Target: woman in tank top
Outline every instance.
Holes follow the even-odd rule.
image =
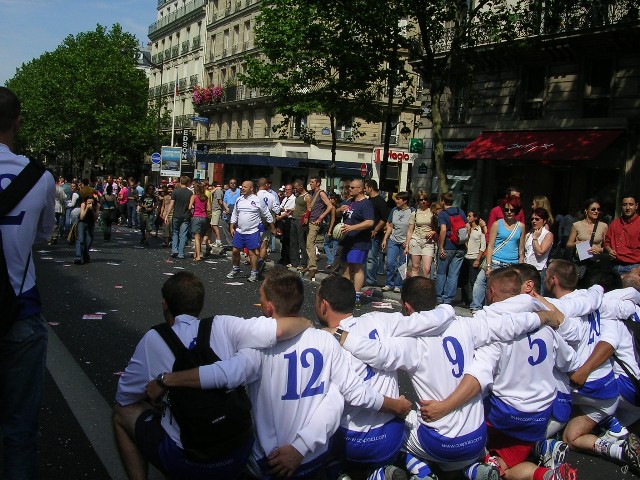
[[[486,270],[488,275],[493,270],[515,264],[524,262],[524,225],[515,218],[521,209],[521,202],[519,197],[509,195],[499,203],[505,218],[498,220],[492,224],[489,234],[489,240],[487,244],[487,265]]]
[[[116,208],[117,197],[113,193],[113,188],[110,182],[106,187],[106,192],[101,198],[102,219],[104,227],[103,232],[105,242],[110,240],[112,232],[112,224],[117,217]]]
[[[602,253],[604,239],[608,229],[607,223],[600,221],[601,206],[599,202],[595,199],[590,199],[585,202],[583,210],[584,219],[574,222],[566,245],[567,249],[573,250],[577,243],[590,242],[595,228],[595,233],[592,244],[587,252],[592,255],[596,255]]]
[[[431,210],[431,206],[428,193],[421,191],[416,195],[417,203],[417,209],[411,214],[407,236],[407,240],[405,248],[405,255],[411,254],[411,268],[407,270],[407,276],[418,276],[421,264],[422,266],[423,275],[429,279],[430,275],[432,262],[435,255],[435,237],[436,233],[435,224],[437,217]]]
[[[193,208],[193,215],[191,221],[191,230],[194,236],[194,244],[195,250],[194,257],[194,261],[199,261],[203,260],[201,253],[201,240],[207,234],[208,224],[207,211],[210,211],[210,205],[208,196],[205,193],[203,185],[197,182],[194,187],[194,193],[191,197],[189,206],[189,210]]]
[[[547,227],[547,223],[549,218],[549,214],[545,208],[537,208],[533,210],[531,219],[532,225],[532,230],[525,236],[525,263],[532,265],[537,269],[541,277],[541,290],[540,294],[544,295],[544,281],[546,274],[547,263],[550,252],[553,245],[553,235]]]

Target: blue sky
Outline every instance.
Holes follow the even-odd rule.
[[[69,35],[75,35],[81,32],[94,30],[97,24],[109,27],[118,22],[124,30],[135,35],[140,43],[144,44],[148,42],[147,34],[148,26],[156,20],[157,0],[4,0],[0,0],[0,85],[4,85],[6,81],[14,76],[17,68],[47,51],[53,51]]]

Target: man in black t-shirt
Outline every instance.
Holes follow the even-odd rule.
[[[145,193],[138,199],[138,208],[139,224],[142,236],[140,242],[148,246],[149,242],[150,233],[153,228],[153,212],[156,205],[157,199],[154,185],[146,185]]]
[[[384,199],[379,194],[378,185],[375,180],[371,179],[365,182],[365,192],[374,208],[374,227],[371,232],[371,247],[368,254],[365,273],[365,285],[377,286],[377,274],[382,256],[381,245],[384,235],[386,220],[389,214],[389,209]]]
[[[172,237],[172,257],[175,258],[185,259],[184,250],[186,243],[190,219],[189,205],[192,194],[191,190],[188,188],[190,183],[190,178],[186,176],[180,176],[180,188],[176,188],[172,194],[171,201],[164,215],[165,222],[168,222],[169,213],[173,212]]]

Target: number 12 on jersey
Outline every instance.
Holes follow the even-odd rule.
[[[324,381],[314,387],[322,371],[323,365],[323,357],[319,350],[312,348],[304,349],[298,359],[297,350],[286,354],[284,356],[288,363],[287,376],[287,386],[285,394],[280,398],[283,400],[297,400],[301,398],[317,395],[324,393]],[[312,368],[311,374],[307,383],[301,394],[298,394],[298,360],[302,369]]]

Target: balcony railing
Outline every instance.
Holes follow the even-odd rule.
[[[166,49],[165,48],[164,55],[164,61],[166,61],[170,60],[171,56],[171,52],[170,48]]]
[[[168,85],[169,85],[169,93],[173,94],[175,90],[175,86],[176,82],[174,81],[170,81]]]
[[[180,79],[179,80],[179,90],[182,91],[186,90],[187,88],[187,80],[189,80],[185,77]]]
[[[187,40],[182,42],[182,54],[184,54],[188,53],[189,49],[189,41]]]
[[[160,96],[161,94],[162,87],[158,85],[159,86],[154,87],[155,90],[154,93],[155,96]]]
[[[174,58],[178,57],[179,53],[179,47],[180,46],[176,45],[172,47],[172,57]]]
[[[196,74],[190,76],[190,86],[192,87],[198,84],[198,75]]]
[[[200,48],[201,42],[201,40],[200,36],[197,36],[193,38],[192,43],[192,49],[195,50],[199,48]]]
[[[206,0],[194,0],[186,4],[158,20],[149,26],[148,35],[151,35],[158,30],[185,16],[190,13],[203,8],[206,3]]]
[[[161,93],[162,95],[166,95],[169,91],[169,85],[167,84],[163,84],[161,88]]]

